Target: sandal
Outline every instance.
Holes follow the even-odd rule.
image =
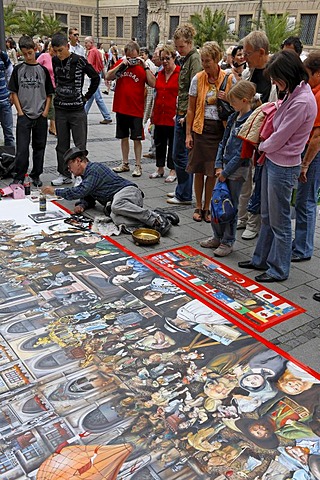
[[[201,222],[202,220],[202,210],[199,208],[198,208],[194,210],[193,216],[193,220],[197,222]]]
[[[206,223],[211,223],[211,214],[210,210],[203,210],[202,213],[203,218]]]
[[[166,183],[174,183],[172,182],[176,181],[177,177],[174,175],[170,175],[166,177],[165,182]]]

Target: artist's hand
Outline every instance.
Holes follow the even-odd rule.
[[[44,194],[54,195],[55,191],[55,188],[51,186],[45,186],[41,188],[41,192]]]
[[[84,211],[84,207],[80,205],[76,205],[74,209],[74,213],[79,214],[83,213]]]

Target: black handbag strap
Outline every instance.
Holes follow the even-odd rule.
[[[227,84],[228,79],[230,75],[230,73],[226,74],[223,80],[223,81],[220,86],[219,90],[224,91],[225,91]]]

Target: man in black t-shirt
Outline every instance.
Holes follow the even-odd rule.
[[[270,101],[275,101],[277,98],[276,88],[272,84],[271,79],[265,77],[264,74],[265,67],[269,59],[269,41],[266,35],[263,31],[253,31],[242,39],[243,49],[243,54],[249,68],[244,71],[242,75],[243,79],[252,81],[256,86],[257,93],[261,94],[261,99],[262,103]],[[247,212],[247,207],[253,188],[252,174],[249,174],[247,181],[243,185],[239,200],[237,229],[244,229],[241,239],[249,240],[253,239],[258,235],[260,228],[260,214],[254,214]]]

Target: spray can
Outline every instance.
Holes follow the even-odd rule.
[[[46,195],[42,193],[40,193],[39,202],[39,208],[40,212],[45,212],[46,210]]]

